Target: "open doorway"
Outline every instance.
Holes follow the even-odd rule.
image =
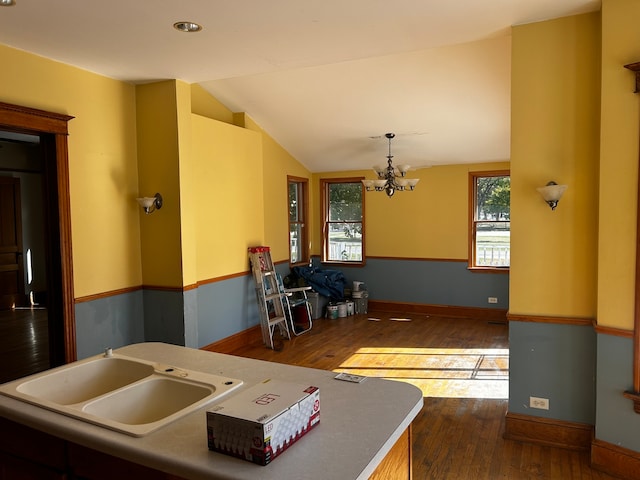
[[[9,369],[3,369],[0,381],[7,381],[49,368],[53,364],[50,357],[47,303],[47,256],[46,252],[47,234],[45,219],[47,205],[44,201],[44,157],[41,153],[40,136],[0,131],[0,332],[0,359],[3,365],[10,365]]]
[[[0,103],[0,361],[9,368],[2,368],[0,383],[74,360],[76,356],[71,259],[67,148],[66,139],[68,116]]]

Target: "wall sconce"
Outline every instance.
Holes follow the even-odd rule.
[[[163,203],[163,199],[160,193],[156,193],[154,197],[147,197],[137,198],[137,201],[144,210],[145,214],[149,214],[153,212],[157,209],[162,208]]]
[[[549,181],[546,186],[537,188],[537,190],[542,196],[546,203],[550,206],[554,211],[558,203],[567,187],[567,185],[559,185],[553,181]]]

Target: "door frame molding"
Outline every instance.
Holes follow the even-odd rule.
[[[71,232],[71,219],[69,185],[68,144],[68,122],[75,117],[68,115],[0,102],[0,128],[24,133],[49,134],[53,135],[55,139],[55,166],[57,181],[59,229],[59,238],[61,266],[62,321],[64,344],[64,356],[65,364],[77,360],[74,295]]]

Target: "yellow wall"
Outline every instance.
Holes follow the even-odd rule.
[[[598,206],[599,100],[599,12],[514,27],[512,34],[512,98],[511,193],[512,223],[510,294],[510,313],[567,317],[596,317]],[[535,189],[552,180],[569,186],[555,211],[551,211]]]
[[[390,198],[383,192],[365,192],[365,247],[367,256],[410,258],[467,260],[468,254],[468,205],[469,171],[510,170],[509,162],[497,162],[478,164],[439,166],[409,172],[408,177],[421,179],[413,192],[397,192]],[[375,173],[368,171],[337,172],[314,174],[316,216],[320,216],[320,204],[319,182],[321,178],[350,177],[362,177],[374,179]],[[321,231],[316,231],[313,240],[313,253],[318,256],[321,251]]]
[[[209,118],[232,124],[234,123],[234,114],[221,103],[198,84],[191,84],[191,112]]]
[[[134,198],[138,196],[138,173],[136,161],[135,90],[133,86],[24,52],[0,45],[0,60],[2,71],[1,101],[75,116],[69,123],[69,164],[74,281],[75,295],[77,297],[139,285],[142,281],[140,249],[139,210]]]
[[[265,243],[265,218],[263,185],[269,181],[264,176],[263,134],[230,124],[237,117],[199,88],[176,80],[138,86],[138,101],[139,163],[141,190],[155,188],[163,194],[166,203],[162,210],[142,218],[143,273],[145,284],[165,286],[186,286],[248,270],[247,247]],[[284,202],[279,209],[270,212],[274,218],[286,217]],[[197,111],[222,118],[222,122],[193,112]]]
[[[147,285],[178,287],[183,286],[181,245],[180,194],[179,165],[180,160],[179,141],[179,126],[178,117],[180,113],[178,106],[179,83],[173,80],[149,84],[139,85],[136,91],[138,149],[139,189],[141,196],[152,196],[158,191],[163,197],[164,203],[163,208],[147,216],[141,211],[142,253],[143,284]]]
[[[258,125],[247,115],[243,115],[243,120],[236,119],[236,123],[241,123],[248,129],[258,132],[262,138],[264,205],[264,243],[271,247],[272,261],[288,261],[289,257],[288,196],[287,175],[296,176],[302,178],[311,178],[310,172],[275,141]],[[313,226],[311,220],[308,225]]]
[[[310,228],[313,254],[320,254],[318,174],[312,175],[245,114],[233,114],[200,87],[173,80],[136,87],[5,47],[0,47],[0,57],[8,67],[4,74],[3,101],[66,113],[78,117],[70,122],[70,165],[75,284],[78,297],[144,284],[177,287],[246,270],[246,245],[263,243],[271,246],[274,260],[282,261],[288,258],[286,177],[292,175],[310,179]],[[455,222],[452,209],[466,211],[467,167],[436,167],[415,172],[422,179],[415,192],[389,199],[383,195],[367,194],[368,255],[433,258],[466,258],[466,214]],[[215,146],[227,153],[242,144],[238,166],[252,164],[247,172],[225,159],[223,176],[232,178],[240,171],[247,182],[228,194],[228,198],[213,204],[217,215],[227,215],[225,222],[214,219],[213,211],[199,212],[201,190],[188,187],[199,182],[199,169],[208,167],[202,156],[215,138]],[[236,245],[210,245],[210,231],[218,231],[226,222],[247,237],[242,239],[231,233]],[[133,199],[162,192],[165,202],[162,210],[151,215],[144,215]],[[238,256],[226,256],[217,264],[202,249],[239,251]],[[261,166],[243,156],[256,154],[260,150]],[[396,245],[397,234],[406,239],[401,248]],[[208,191],[216,192],[227,186],[207,186]],[[354,172],[341,172],[322,176],[345,176]],[[227,199],[251,199],[237,205]],[[456,231],[455,240],[439,240]],[[226,145],[220,145],[220,136],[231,138]],[[389,217],[396,230],[388,231]],[[456,177],[455,186],[445,184]],[[205,129],[191,134],[192,128]],[[254,203],[263,208],[258,214]],[[247,194],[247,185],[255,185]],[[368,171],[355,174],[370,176]]]
[[[178,129],[178,146],[179,164],[178,169],[180,197],[180,247],[182,271],[182,286],[194,285],[197,280],[197,235],[199,224],[197,216],[197,199],[192,187],[195,181],[194,156],[192,152],[193,139],[192,134],[193,87],[185,82],[177,81],[176,86]]]
[[[635,269],[636,213],[639,121],[638,104],[640,96],[634,93],[634,74],[622,66],[640,61],[640,30],[637,25],[640,14],[640,3],[636,0],[602,0],[602,119],[600,157],[600,216],[598,263],[599,276],[598,289],[598,324],[631,330],[633,326],[635,287]]]
[[[264,243],[263,191],[262,182],[263,173],[261,136],[255,132],[193,114],[192,119],[193,182],[189,187],[195,198],[197,269],[197,280],[207,280],[248,270],[247,247]]]

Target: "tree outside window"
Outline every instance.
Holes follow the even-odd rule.
[[[506,270],[510,265],[510,171],[496,171],[494,172],[473,172],[469,173],[470,183],[470,242],[469,267],[473,269],[497,269]]]
[[[348,178],[346,179],[321,179],[323,214],[323,262],[346,263],[364,263],[364,220],[363,187],[360,178]]]

